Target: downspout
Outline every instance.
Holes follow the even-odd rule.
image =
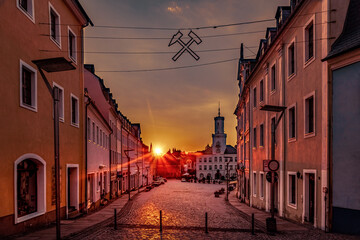
[[[328,107],[328,127],[327,131],[328,135],[328,142],[327,146],[328,148],[327,169],[328,167],[327,176],[327,193],[325,193],[325,200],[324,198],[325,204],[325,232],[331,231],[332,225],[330,221],[332,218],[332,207],[331,209],[332,201],[332,164],[331,166],[332,160],[332,130],[331,132],[332,126],[332,85],[333,87],[331,72],[328,66],[328,79],[331,79],[328,82],[328,93],[327,91],[328,101],[327,105]],[[331,29],[330,25],[331,21],[331,1],[329,0],[327,2],[327,37],[328,39],[331,35]],[[328,47],[329,50],[329,44]]]
[[[88,106],[90,105],[91,101],[90,97],[87,94],[87,92],[85,92],[84,96],[88,98],[88,100],[85,106],[85,129],[86,127],[85,136],[85,213],[88,213],[87,202],[88,204],[88,186],[87,181],[88,157],[88,152],[87,148],[88,142]]]
[[[285,216],[286,202],[286,191],[287,193],[285,186],[286,178],[287,176],[285,172],[286,168],[286,147],[287,143],[286,139],[286,112],[283,117],[283,122],[282,126],[283,138],[283,163],[282,167],[283,177],[282,185],[283,193],[282,202],[283,206],[282,209],[282,213],[281,213],[283,217]],[[285,63],[285,57],[284,55],[286,54],[284,44],[282,46],[282,106],[286,106],[286,98],[285,100],[286,94],[286,89],[285,85],[286,83],[285,68],[286,68]]]
[[[112,193],[113,185],[111,179],[111,169],[112,171],[111,163],[112,147],[111,139],[113,132],[112,130],[111,133],[109,135],[109,173],[110,177],[109,175],[110,185],[110,197],[108,198],[112,199]],[[110,127],[112,127],[111,125]]]

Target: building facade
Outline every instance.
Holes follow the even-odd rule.
[[[214,118],[215,128],[214,134],[212,134],[212,146],[207,146],[205,150],[201,151],[196,154],[196,177],[201,180],[202,179],[212,180],[216,179],[223,180],[229,176],[229,178],[236,178],[237,160],[236,149],[230,145],[226,145],[226,135],[224,131],[224,122],[225,118],[220,115],[220,108],[218,114],[219,115]]]
[[[235,112],[238,120],[238,149],[239,163],[244,165],[245,181],[239,181],[239,196],[248,198],[250,206],[270,211],[270,185],[265,179],[263,160],[271,159],[271,129],[275,127],[275,159],[281,164],[278,173],[279,177],[275,185],[275,210],[280,216],[300,222],[309,223],[315,227],[325,230],[329,228],[329,154],[330,149],[329,140],[329,75],[327,62],[321,60],[327,56],[334,41],[341,33],[345,18],[347,9],[339,5],[348,6],[350,1],[341,1],[331,0],[315,1],[307,0],[297,1],[291,0],[289,6],[278,7],[276,14],[276,27],[267,29],[264,39],[260,41],[258,53],[255,59],[244,59],[242,50],[239,66],[239,74],[240,98]],[[261,108],[267,105],[285,107],[284,115],[280,119],[281,113],[262,111]]]
[[[29,227],[49,224],[55,220],[55,187],[54,132],[53,102],[50,90],[57,88],[59,92],[60,172],[60,211],[62,217],[66,217],[71,210],[80,211],[85,205],[83,169],[84,169],[84,106],[82,42],[83,28],[91,22],[78,1],[29,0],[25,1],[3,1],[0,10],[0,41],[1,45],[0,50],[2,58],[0,68],[3,74],[1,80],[0,98],[2,103],[0,110],[1,117],[0,122],[2,127],[0,137],[2,159],[0,164],[1,174],[1,181],[0,186],[4,196],[0,209],[0,236],[7,235],[24,231]],[[33,61],[47,59],[61,57],[71,62],[75,70],[45,74],[49,81],[47,87],[42,76]]]

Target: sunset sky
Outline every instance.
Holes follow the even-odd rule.
[[[167,68],[190,66],[239,58],[239,46],[243,42],[245,46],[245,56],[253,57],[257,50],[259,39],[264,38],[266,27],[274,26],[276,21],[220,28],[196,29],[196,27],[219,25],[269,19],[273,19],[278,5],[289,5],[289,0],[185,0],[179,1],[157,0],[79,0],[96,27],[87,27],[85,33],[85,63],[94,64],[96,73],[110,89],[119,106],[119,110],[134,123],[140,123],[145,144],[161,147],[165,150],[173,147],[186,151],[203,150],[206,145],[211,143],[211,135],[214,130],[214,118],[217,114],[219,101],[221,105],[221,115],[225,117],[225,131],[227,135],[227,144],[236,145],[236,119],[234,114],[239,92],[236,77],[238,60],[211,65],[173,70],[144,72],[118,72],[120,71]],[[168,48],[168,44],[178,28],[191,28],[203,40],[200,45],[192,44],[190,48],[201,57],[198,62],[185,52],[175,63],[172,58],[182,47],[176,43]],[[119,54],[113,52],[172,52],[159,54]],[[171,28],[171,30],[129,29],[119,27]],[[254,33],[217,37],[208,36],[253,32]],[[163,38],[161,39],[119,39],[117,38]],[[237,48],[230,50],[200,52],[204,50],[215,50]],[[184,38],[188,36],[188,30],[183,30]]]

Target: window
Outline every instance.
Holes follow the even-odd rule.
[[[259,188],[259,197],[262,198],[264,197],[264,173],[260,173]]]
[[[230,158],[230,162],[233,162],[233,158],[231,156]]]
[[[103,134],[103,147],[106,147],[106,136],[104,131]]]
[[[217,165],[214,165],[214,169],[217,170]]]
[[[222,162],[222,157],[219,157],[219,162]]]
[[[72,94],[71,95],[71,125],[78,127],[79,125],[79,105],[78,98]]]
[[[37,83],[36,70],[29,65],[24,62],[20,60],[20,106],[35,111],[37,111]]]
[[[96,139],[95,138],[95,124],[96,123],[92,122],[92,134],[94,144]]]
[[[214,161],[217,162],[217,157],[214,157]]]
[[[256,88],[257,87],[253,88],[253,107],[256,108],[257,104],[257,103]]]
[[[15,161],[14,173],[15,177],[14,187],[15,195],[15,199],[14,203],[15,209],[15,223],[22,222],[43,214],[45,213],[46,205],[45,187],[46,185],[45,170],[46,172],[46,162],[38,156],[34,154],[26,154],[21,157]]]
[[[60,29],[60,16],[52,6],[51,3],[49,8],[50,26],[50,39],[53,40],[56,45],[60,47],[61,46]]]
[[[288,113],[288,124],[289,122],[288,131],[288,136],[289,140],[291,139],[295,139],[296,137],[296,110],[295,106],[293,106],[289,108]]]
[[[220,170],[222,170],[222,165],[219,165]]]
[[[204,165],[204,170],[207,170],[207,165]]]
[[[256,172],[253,172],[253,195],[256,196],[257,192],[257,185]]]
[[[209,165],[209,170],[212,170],[212,165]]]
[[[34,4],[33,0],[17,0],[17,6],[28,18],[34,22]]]
[[[288,75],[289,77],[293,75],[295,72],[295,45],[294,47],[295,43],[293,41],[292,43],[288,48]]]
[[[207,158],[204,158],[204,162],[207,162]]]
[[[292,173],[288,173],[288,204],[291,205],[295,206],[296,204],[296,173],[290,172]]]
[[[260,102],[264,101],[264,89],[263,80],[261,80],[260,83]]]
[[[315,115],[314,95],[311,95],[305,99],[305,133],[306,135],[315,133],[315,118],[314,113]]]
[[[257,144],[257,140],[256,135],[257,131],[256,133],[256,126],[253,130],[253,148],[256,148]]]
[[[305,29],[305,62],[307,62],[314,57],[314,46],[315,42],[314,35],[315,37],[314,30],[314,20],[312,19],[307,25]]]
[[[264,124],[261,124],[260,127],[260,142],[259,146],[264,146]]]
[[[91,122],[89,116],[87,119],[87,128],[88,140],[91,140]]]
[[[202,162],[202,158],[199,158],[199,162]]]
[[[54,82],[53,84],[55,88],[57,88],[59,92],[59,120],[64,122],[64,89],[59,85]]]
[[[209,158],[209,162],[212,162],[212,158],[210,156]]]
[[[233,170],[233,165],[230,165],[230,170]]]
[[[102,135],[103,137],[102,131],[100,128],[100,141],[99,145],[102,146],[103,146],[103,138]]]
[[[226,157],[223,158],[225,159],[224,162],[228,162],[228,158]]]
[[[99,144],[99,128],[100,127],[96,126],[96,143]]]
[[[276,65],[274,64],[271,68],[271,91],[275,91],[276,89]]]
[[[202,170],[202,166],[200,164],[199,166],[199,170]]]
[[[75,63],[77,58],[76,45],[76,36],[73,31],[69,28],[68,31],[68,46],[69,56]]]
[[[274,136],[275,134],[274,140],[274,144],[276,144],[276,132],[274,128],[275,128],[275,117],[271,118],[271,129],[269,130],[273,131],[273,128],[275,133]]]

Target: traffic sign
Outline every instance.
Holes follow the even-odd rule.
[[[266,179],[269,183],[273,182],[271,180],[271,174],[273,173],[274,175],[274,182],[277,182],[278,180],[278,176],[277,172],[269,172],[266,174]]]
[[[270,171],[277,171],[279,168],[279,162],[276,160],[271,160],[270,162],[269,160],[268,167]]]

